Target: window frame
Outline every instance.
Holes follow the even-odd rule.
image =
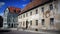
[[[42,25],[44,25],[45,21],[45,19],[42,19]]]
[[[30,25],[32,25],[32,19],[30,22]]]
[[[54,18],[50,18],[50,25],[54,25]]]
[[[32,11],[31,10],[30,15],[32,15]]]
[[[42,6],[41,11],[44,12],[44,7],[43,8]]]
[[[38,26],[38,20],[36,20],[36,26]]]
[[[36,9],[36,14],[38,14],[38,9]]]
[[[50,4],[49,7],[51,11],[53,8],[53,4]]]

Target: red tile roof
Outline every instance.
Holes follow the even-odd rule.
[[[18,13],[21,12],[21,9],[20,8],[16,8],[16,7],[8,7],[9,11],[10,11],[10,13]],[[16,10],[14,11],[14,10]],[[16,11],[16,12],[15,12]]]
[[[50,1],[48,0],[34,0],[28,4],[21,12],[20,14],[22,14],[24,12],[37,6],[45,3],[46,2]]]

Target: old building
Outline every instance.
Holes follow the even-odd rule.
[[[6,28],[17,28],[18,24],[17,21],[18,23],[18,16],[17,18],[18,14],[22,11],[20,10],[22,9],[13,7],[8,7],[4,12],[4,20],[3,27]]]
[[[60,30],[60,11],[58,10],[60,10],[59,6],[60,4],[60,0],[32,0],[20,13],[18,17],[18,21],[19,25],[18,27],[24,29],[37,30],[43,29],[48,30]]]

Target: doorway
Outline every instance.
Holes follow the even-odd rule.
[[[26,30],[28,27],[28,21],[26,21]]]

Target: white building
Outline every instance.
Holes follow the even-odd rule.
[[[18,21],[19,25],[18,27],[23,29],[27,29],[38,30],[42,29],[49,30],[60,30],[60,10],[59,12],[60,8],[60,0],[34,0],[28,4],[22,11],[18,17]]]
[[[6,28],[17,28],[18,24],[18,17],[17,17],[20,12],[21,9],[19,8],[12,7],[8,7],[4,12],[4,18],[3,27]]]

